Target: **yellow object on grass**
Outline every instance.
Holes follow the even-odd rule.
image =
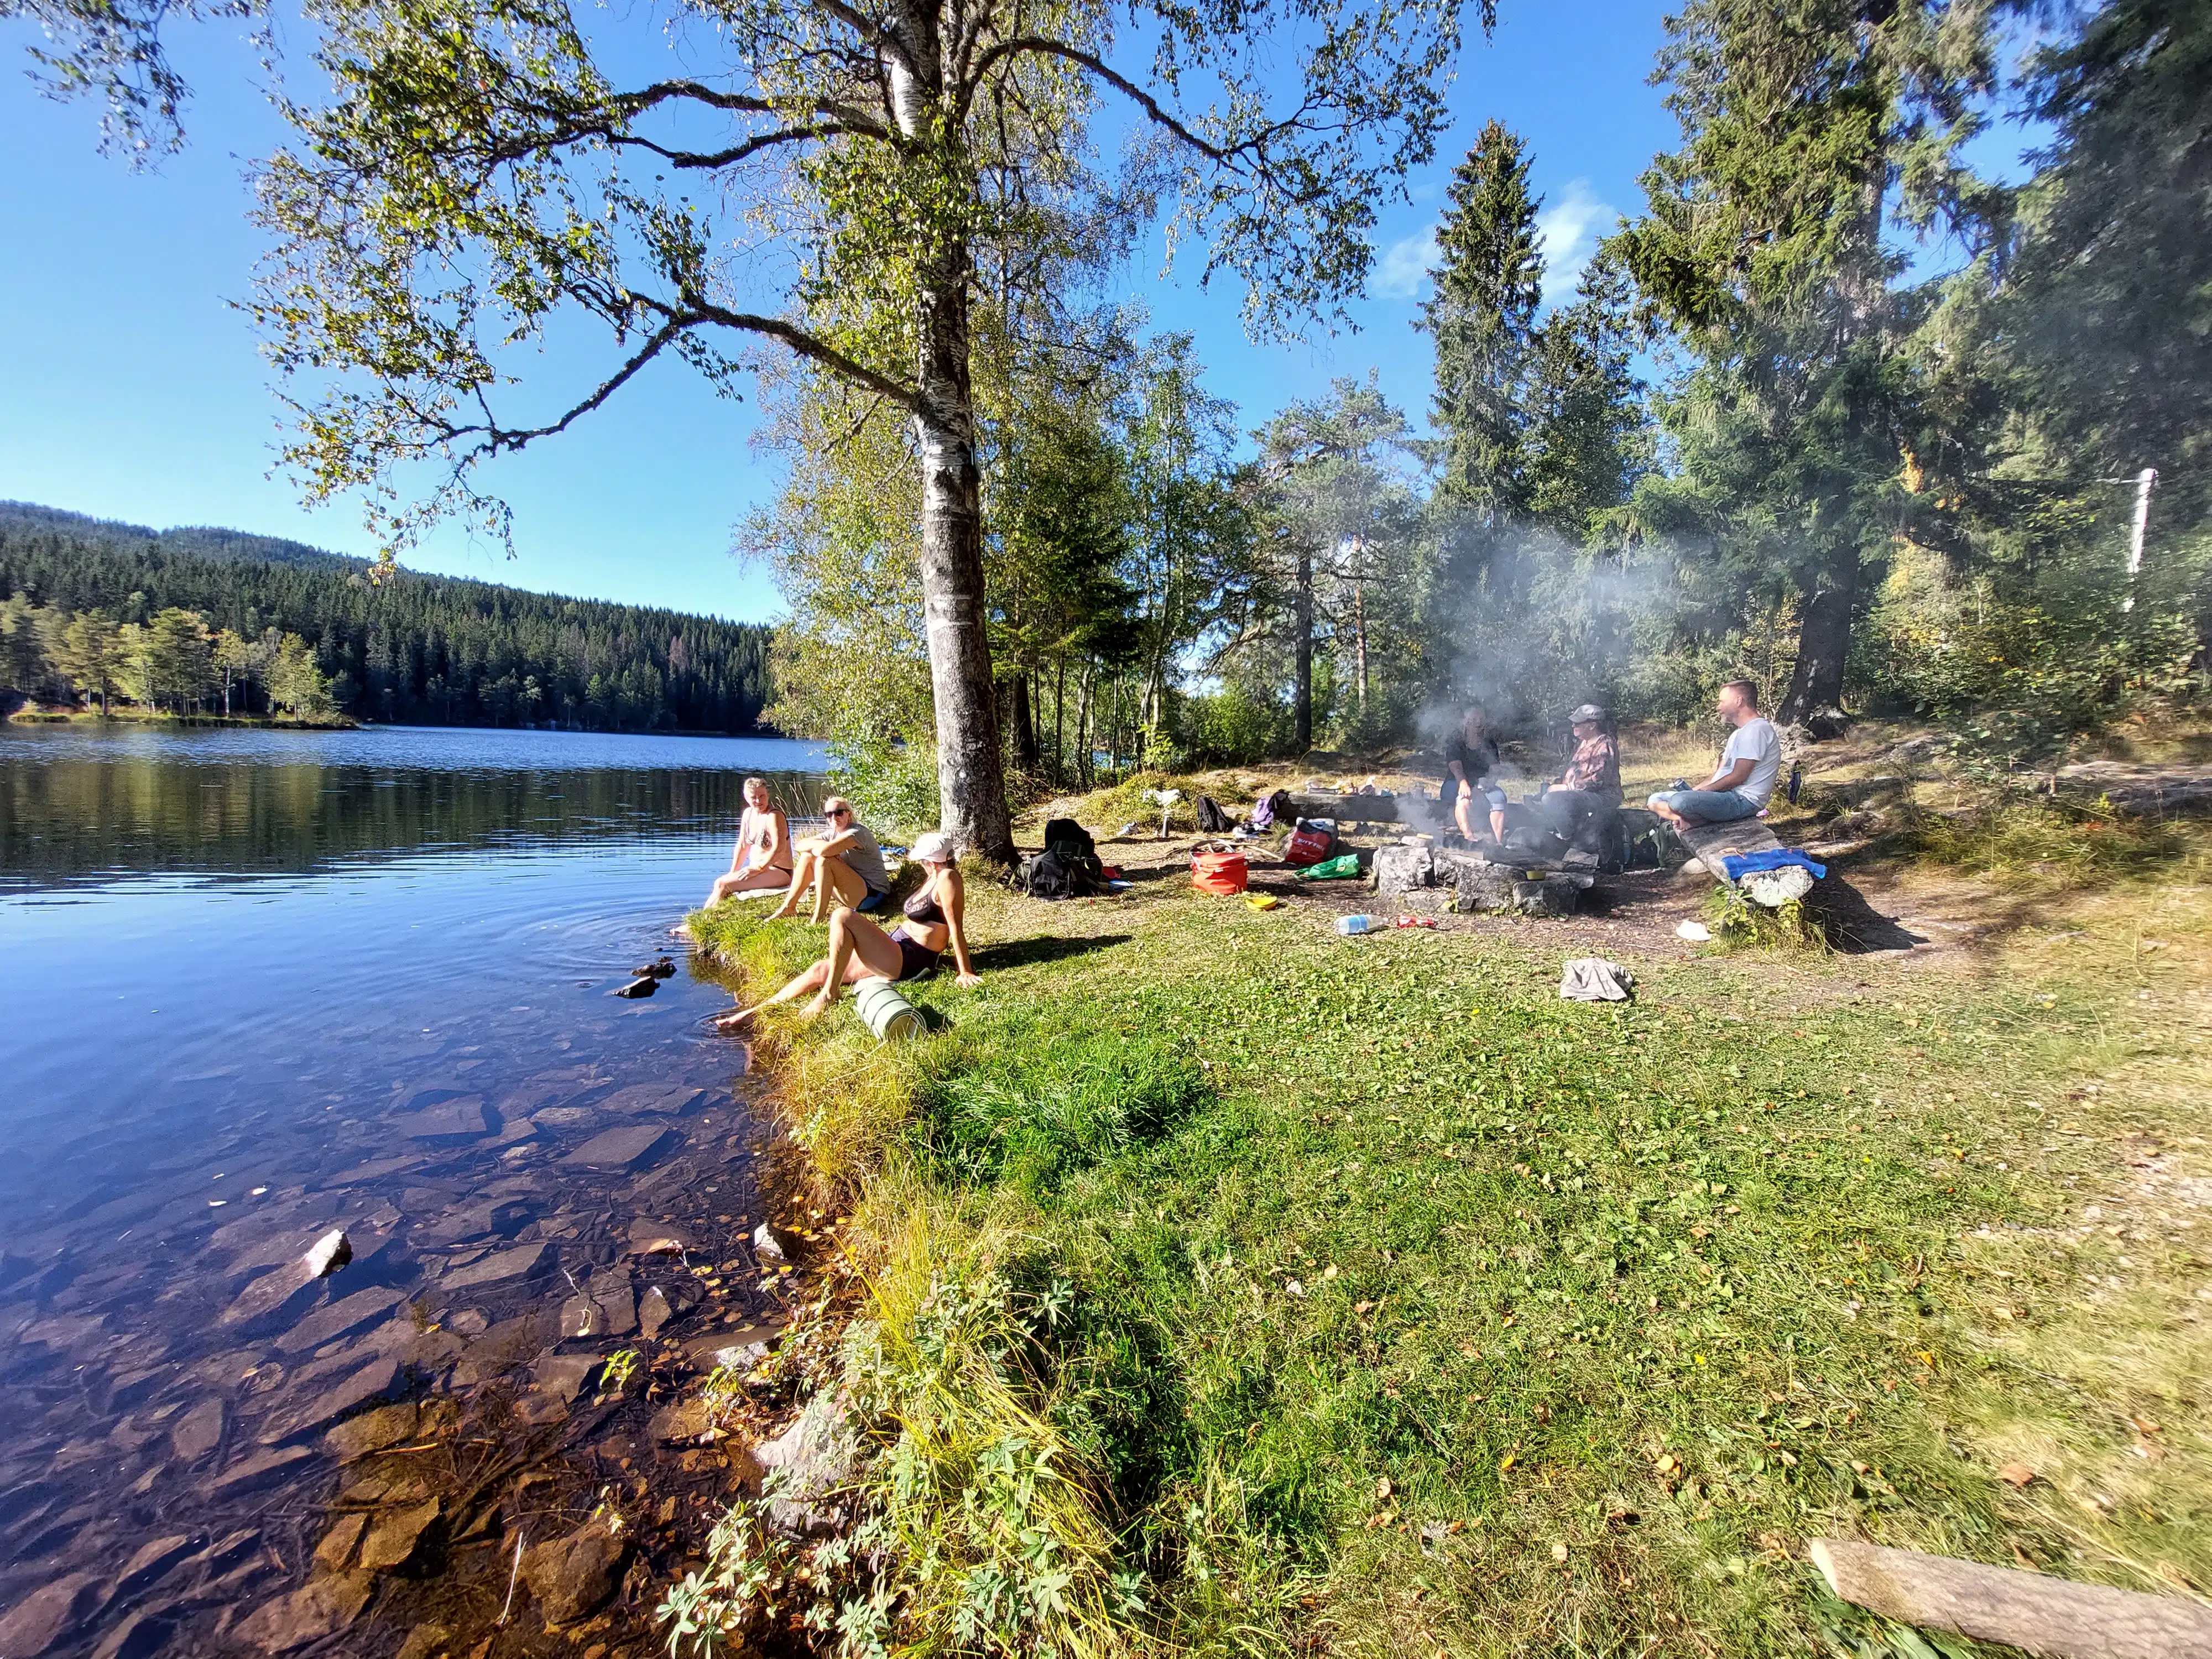
[[[1279,907],[1282,902],[1279,896],[1273,895],[1260,895],[1248,897],[1248,906],[1256,911],[1265,911]]]

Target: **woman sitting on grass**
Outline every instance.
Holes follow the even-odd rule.
[[[889,935],[849,907],[841,906],[830,917],[829,954],[761,1002],[738,1010],[715,1021],[720,1029],[734,1029],[747,1024],[762,1009],[814,994],[800,1017],[810,1020],[829,1009],[846,984],[878,978],[895,982],[915,978],[933,969],[948,948],[954,956],[960,987],[971,989],[981,982],[970,963],[964,927],[964,889],[950,836],[932,831],[918,838],[912,854],[928,872],[923,885],[903,906],[904,921]]]

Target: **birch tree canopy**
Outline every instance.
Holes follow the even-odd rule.
[[[1119,9],[1086,0],[694,0],[659,20],[582,17],[562,0],[311,0],[327,98],[285,104],[301,139],[261,169],[258,212],[275,244],[252,307],[276,366],[299,384],[289,458],[310,501],[359,490],[387,547],[450,515],[504,536],[507,514],[479,475],[485,461],[558,434],[616,397],[659,358],[678,358],[732,393],[760,351],[787,351],[904,412],[921,472],[921,575],[945,827],[992,857],[1011,856],[984,621],[969,318],[982,253],[1036,239],[1110,202],[1134,223],[1158,202],[1176,241],[1203,243],[1206,274],[1241,282],[1255,331],[1284,331],[1332,313],[1364,283],[1376,203],[1432,151],[1462,27],[1459,0],[1152,0]],[[605,372],[578,386],[541,385],[536,349],[580,323],[605,338]],[[1093,132],[1109,124],[1124,142],[1109,166]]]

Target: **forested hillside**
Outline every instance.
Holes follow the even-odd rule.
[[[167,643],[190,684],[147,684],[143,698],[118,679],[117,693],[164,705],[222,706],[224,636],[238,640],[241,663],[250,663],[252,642],[268,641],[270,662],[286,635],[303,640],[337,711],[380,722],[471,725],[558,724],[587,728],[753,731],[769,696],[769,629],[667,611],[528,592],[496,584],[402,572],[374,580],[369,564],[291,542],[220,529],[150,530],[19,503],[0,503],[0,599],[10,607],[9,648],[0,662],[0,681],[29,696],[99,699],[104,687],[86,683],[85,660],[100,661],[101,635]],[[228,688],[248,711],[290,702],[258,673]]]

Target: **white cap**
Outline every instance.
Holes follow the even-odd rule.
[[[918,862],[951,863],[955,857],[955,842],[951,836],[942,831],[929,831],[919,836],[913,845],[911,854]]]

